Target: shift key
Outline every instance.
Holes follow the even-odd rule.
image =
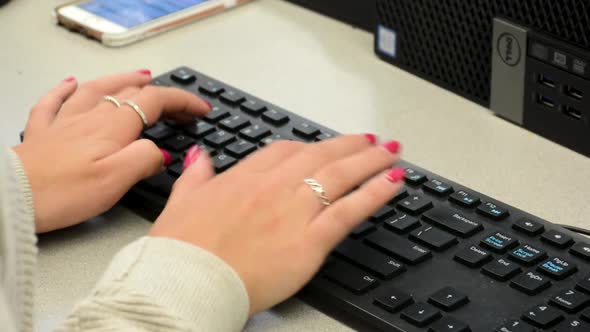
[[[384,251],[389,254],[409,264],[415,265],[432,257],[432,253],[428,250],[406,239],[393,234],[384,230],[380,230],[368,236],[365,240],[370,245]]]

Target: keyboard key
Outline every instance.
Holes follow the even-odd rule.
[[[401,318],[418,327],[423,327],[433,322],[441,317],[440,311],[431,305],[424,303],[420,302],[412,305],[401,313]]]
[[[350,236],[356,239],[364,236],[376,230],[377,229],[372,223],[368,222],[363,222],[363,223],[356,227],[350,234]]]
[[[544,231],[544,227],[541,223],[531,220],[527,218],[521,218],[513,224],[513,228],[518,231],[526,234],[532,236],[538,235],[542,233]]]
[[[148,188],[161,195],[166,196],[170,195],[173,185],[177,178],[166,172],[164,172],[148,178],[141,182],[143,186]]]
[[[427,181],[428,180],[427,176],[411,168],[407,168],[405,169],[406,173],[405,179],[406,183],[413,185],[419,185]]]
[[[432,202],[426,198],[422,196],[417,195],[413,195],[401,200],[397,205],[401,209],[412,214],[419,214],[424,212],[433,207]]]
[[[527,266],[531,266],[537,263],[543,259],[547,257],[547,255],[545,251],[535,248],[529,245],[522,245],[510,252],[509,258],[523,265]]]
[[[449,234],[434,227],[430,226],[422,229],[418,229],[414,231],[410,234],[410,238],[415,241],[426,245],[438,251],[442,251],[447,249],[453,246],[458,243],[457,238]]]
[[[216,96],[224,92],[224,88],[212,81],[207,81],[199,87],[199,91],[200,91],[209,95]]]
[[[195,138],[200,138],[208,135],[212,133],[216,130],[214,126],[204,121],[200,121],[196,123],[184,129],[184,130],[186,134]]]
[[[210,112],[203,118],[212,123],[216,123],[225,118],[231,115],[230,111],[223,107],[219,106],[213,106]]]
[[[513,262],[511,262],[503,258],[499,259],[491,262],[483,267],[482,272],[483,273],[497,280],[502,281],[506,281],[510,279],[518,274],[522,271],[520,267]]]
[[[241,106],[241,109],[252,115],[256,115],[257,116],[261,115],[266,109],[266,106],[260,102],[253,100],[248,100],[244,102],[243,102]]]
[[[183,164],[182,162],[178,162],[168,167],[168,172],[174,176],[177,177],[181,176],[181,175],[183,171]]]
[[[203,151],[204,151],[211,157],[217,155],[218,151],[214,148],[210,146],[203,143],[199,143],[201,144],[198,144],[200,149]]]
[[[263,139],[262,140],[260,144],[263,147],[271,144],[274,142],[283,140],[287,140],[289,139],[280,134],[274,134],[274,135],[267,137]]]
[[[518,290],[523,292],[528,295],[534,295],[538,294],[551,286],[551,282],[547,278],[532,271],[530,271],[518,277],[511,281],[510,286]]]
[[[220,100],[226,103],[227,104],[234,106],[242,103],[245,99],[245,97],[237,92],[232,90],[228,90],[226,91],[220,95]]]
[[[272,133],[269,128],[263,125],[256,124],[251,126],[240,131],[240,136],[244,138],[253,142],[258,142],[263,139],[263,138],[272,134]]]
[[[379,222],[385,220],[385,219],[390,217],[396,215],[396,212],[393,207],[386,205],[385,205],[371,216],[370,220],[374,222]]]
[[[220,173],[225,171],[238,162],[238,160],[232,157],[222,153],[220,153],[213,157],[213,162],[216,173]]]
[[[527,321],[536,326],[540,328],[547,328],[552,326],[563,320],[563,315],[557,310],[546,305],[538,305],[533,307],[525,313],[522,317],[523,320]]]
[[[564,248],[569,247],[572,243],[573,245],[573,238],[563,233],[559,232],[555,230],[549,230],[543,234],[541,238],[544,242],[548,243],[553,246],[560,248]]]
[[[361,242],[352,240],[345,240],[335,249],[335,253],[347,260],[351,263],[372,273],[383,279],[390,279],[404,272],[407,269],[404,265],[394,260],[388,256],[369,247]]]
[[[451,316],[447,316],[432,325],[428,331],[431,332],[472,332],[468,325],[462,322]]]
[[[155,86],[159,86],[166,87],[170,86],[170,85],[166,83],[161,80],[157,79],[154,79],[150,84]]]
[[[378,295],[374,298],[374,304],[390,312],[394,313],[406,307],[414,302],[413,298],[408,294],[394,287],[388,289],[380,291]]]
[[[425,189],[425,190],[440,196],[444,196],[450,194],[454,191],[453,187],[451,185],[435,179],[431,179],[431,180],[425,183],[423,188]]]
[[[472,218],[461,213],[442,207],[438,207],[438,206],[424,213],[423,218],[428,221],[431,222],[440,227],[464,238],[472,236],[483,229],[483,226]]]
[[[316,141],[323,141],[331,139],[335,137],[335,135],[328,133],[322,133],[322,134],[316,137],[315,140]]]
[[[541,264],[538,268],[539,271],[547,275],[556,280],[561,280],[569,276],[577,271],[577,266],[557,257],[554,257]]]
[[[590,276],[586,276],[577,283],[576,288],[581,291],[586,292],[584,293],[590,294]]]
[[[590,299],[587,295],[575,290],[571,289],[567,289],[557,294],[550,299],[550,304],[552,304],[571,314],[575,313],[579,311],[585,307],[590,303]]]
[[[459,205],[470,208],[474,207],[480,204],[480,198],[469,193],[463,190],[459,190],[451,195],[449,198],[449,200]]]
[[[578,242],[568,251],[572,254],[586,260],[590,260],[590,244],[589,244],[585,242]]]
[[[269,109],[269,110],[265,112],[261,115],[263,120],[272,124],[276,126],[279,126],[285,124],[290,121],[289,116],[283,113],[273,109]]]
[[[409,216],[405,214],[400,214],[388,219],[384,223],[384,227],[397,233],[402,234],[406,233],[421,226],[421,223],[415,218]]]
[[[472,246],[467,247],[460,251],[455,255],[454,259],[467,266],[473,268],[481,267],[481,266],[489,261],[493,258],[491,254],[485,250],[477,246],[472,245]]]
[[[146,138],[157,142],[177,134],[177,132],[168,126],[163,123],[159,123],[154,126],[153,127],[148,129],[143,132],[143,136]]]
[[[428,250],[417,245],[406,239],[402,238],[384,230],[380,230],[368,236],[365,241],[377,248],[384,251],[393,256],[409,264],[415,265],[432,257],[432,253]]]
[[[562,322],[553,329],[553,332],[585,332],[590,331],[590,325],[589,325],[578,319],[574,318],[570,318]]]
[[[486,202],[478,207],[477,209],[478,213],[497,221],[504,219],[509,216],[509,214],[508,210],[495,204],[490,202]]]
[[[219,126],[221,128],[228,131],[233,132],[237,131],[246,127],[250,125],[250,123],[249,119],[242,115],[234,115],[220,121]]]
[[[469,302],[469,298],[461,292],[451,287],[446,287],[434,293],[429,299],[428,302],[446,311],[453,311],[466,304]]]
[[[497,328],[493,331],[498,332],[536,332],[537,330],[533,327],[521,321],[517,320],[510,320]]]
[[[303,137],[307,139],[312,139],[319,135],[320,134],[320,130],[314,126],[308,123],[304,122],[297,125],[293,128],[293,133],[299,136]]]
[[[585,309],[581,312],[581,316],[580,317],[584,320],[588,322],[590,322],[590,307]]]
[[[376,278],[360,269],[341,261],[335,261],[323,270],[323,275],[328,279],[358,295],[363,294],[372,289],[378,286],[378,282]]]
[[[232,135],[225,131],[220,130],[220,131],[215,132],[205,137],[204,142],[209,145],[215,148],[220,148],[236,140],[236,138]]]
[[[503,254],[509,249],[514,247],[518,245],[518,240],[513,237],[500,232],[496,232],[491,234],[482,240],[481,243],[484,246],[495,252]]]
[[[170,150],[176,152],[182,152],[186,150],[196,144],[196,141],[190,137],[183,135],[177,135],[175,136],[170,138],[165,141],[164,140],[163,146],[165,149]]]
[[[250,142],[243,140],[239,140],[227,146],[226,149],[227,153],[233,157],[240,159],[244,158],[245,157],[251,153],[257,150],[257,146]]]
[[[190,84],[196,81],[196,76],[192,73],[189,71],[185,69],[178,69],[171,74],[171,79],[176,82],[181,84],[186,85]]]

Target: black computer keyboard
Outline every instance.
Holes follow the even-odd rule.
[[[406,162],[401,162],[407,171],[406,188],[386,205],[356,229],[334,251],[320,271],[298,296],[314,306],[351,326],[361,330],[454,332],[477,331],[519,332],[524,331],[590,331],[590,240],[581,236]],[[217,174],[223,172],[251,153],[277,140],[322,141],[338,135],[334,131],[191,69],[183,67],[154,79],[153,84],[178,87],[192,92],[211,103],[214,109],[204,118],[184,128],[166,120],[145,131],[142,135],[171,152],[174,161],[165,172],[144,181],[133,188],[125,198],[126,203],[150,219],[154,219],[164,206],[174,181],[181,175],[183,152],[194,144],[199,144],[212,155]]]

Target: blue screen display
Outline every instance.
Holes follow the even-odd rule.
[[[143,24],[150,21],[176,12],[208,1],[209,0],[95,0],[79,5],[80,8],[125,27],[130,28]]]

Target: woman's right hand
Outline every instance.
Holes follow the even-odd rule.
[[[186,162],[188,167],[176,184],[167,206],[150,231],[150,235],[177,239],[200,247],[218,256],[236,271],[241,278],[249,294],[251,314],[264,310],[290,297],[306,284],[318,270],[328,253],[358,225],[393,197],[403,187],[404,169],[390,169],[398,160],[399,142],[393,141],[377,147],[374,135],[346,135],[322,143],[308,144],[284,141],[275,143],[250,157],[223,174],[215,177],[208,156],[195,147],[187,153]],[[316,179],[325,189],[331,206],[324,206],[317,195],[303,179]]]

